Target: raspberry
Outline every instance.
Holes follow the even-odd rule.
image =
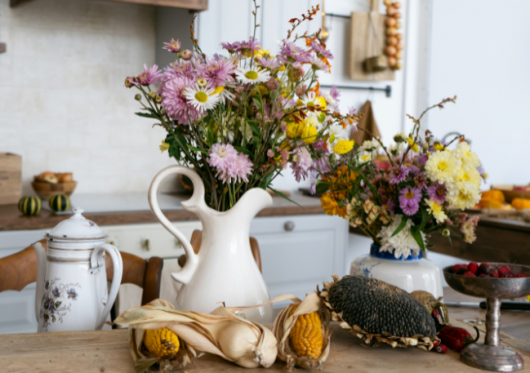
[[[496,271],[494,270],[490,272],[489,276],[492,278],[499,278],[499,273]]]
[[[456,274],[460,268],[466,268],[467,270],[467,265],[463,264],[457,264],[453,266],[452,271],[452,272]]]
[[[498,272],[500,277],[504,277],[507,273],[511,273],[511,268],[509,266],[505,265],[498,268]]]
[[[468,271],[476,274],[476,273],[478,269],[478,264],[476,262],[472,262],[468,264],[467,269]]]
[[[475,274],[475,273],[468,271],[467,271],[463,273],[463,276],[470,277],[478,277]]]
[[[484,274],[488,275],[491,272],[492,268],[490,264],[486,263],[482,263],[479,267],[477,274]]]

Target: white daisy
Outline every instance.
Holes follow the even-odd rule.
[[[232,83],[228,83],[225,87],[221,86],[216,87],[212,94],[217,94],[219,97],[219,102],[224,105],[226,101],[232,101],[235,97],[233,93],[226,89],[228,87],[233,88],[235,85]]]
[[[239,67],[235,72],[237,77],[241,82],[246,83],[251,83],[253,84],[267,82],[270,76],[270,72],[269,71],[253,68],[245,68]]]
[[[314,91],[310,91],[302,98],[297,100],[297,106],[304,106],[313,109],[317,108],[320,110],[308,110],[306,113],[307,115],[316,119],[321,123],[325,122],[326,117],[325,113],[322,111],[326,111],[327,105],[325,98],[321,96],[316,96],[316,93]]]
[[[342,125],[336,123],[329,125],[329,136],[328,143],[331,144],[342,139],[347,139],[347,133],[346,129],[344,129]]]
[[[374,140],[365,140],[360,148],[360,150],[370,152],[377,150],[380,146],[380,144],[378,141]]]
[[[197,110],[201,112],[212,109],[219,103],[219,94],[213,91],[215,90],[207,87],[202,89],[199,85],[195,85],[195,87],[188,87],[185,91],[184,95],[188,100]]]

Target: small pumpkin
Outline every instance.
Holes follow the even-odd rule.
[[[51,209],[57,212],[67,211],[70,207],[70,201],[69,197],[63,194],[59,194],[54,196],[49,199],[49,205]]]
[[[22,198],[21,198],[18,204],[18,208],[22,213],[23,214],[29,216],[35,215],[39,213],[41,208],[41,200],[37,197],[31,196],[27,196]]]
[[[512,200],[512,206],[517,210],[530,209],[530,199],[526,199],[516,198]]]
[[[505,201],[505,197],[502,191],[498,190],[486,190],[488,191],[483,191],[482,194],[481,199],[484,200],[492,200],[500,202],[501,206]]]

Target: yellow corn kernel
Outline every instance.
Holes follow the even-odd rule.
[[[318,312],[312,312],[311,314],[299,315],[294,327],[291,329],[290,334],[291,341],[294,349],[299,356],[308,356],[315,360],[319,358],[322,352],[323,338],[321,320]],[[298,306],[297,305],[291,310],[290,315],[294,313]]]
[[[164,357],[176,354],[178,351],[180,345],[179,340],[176,334],[172,331],[166,328],[151,330],[145,330],[144,340],[144,344],[148,351],[159,357]]]

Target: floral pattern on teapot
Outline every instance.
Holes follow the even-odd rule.
[[[79,283],[74,284],[72,283],[64,284],[59,282],[61,278],[56,278],[50,281],[47,278],[44,284],[44,291],[42,299],[41,316],[43,323],[44,330],[46,330],[49,325],[58,321],[62,323],[64,318],[71,310],[71,301],[76,301],[79,297],[79,293],[75,288],[81,288]]]

